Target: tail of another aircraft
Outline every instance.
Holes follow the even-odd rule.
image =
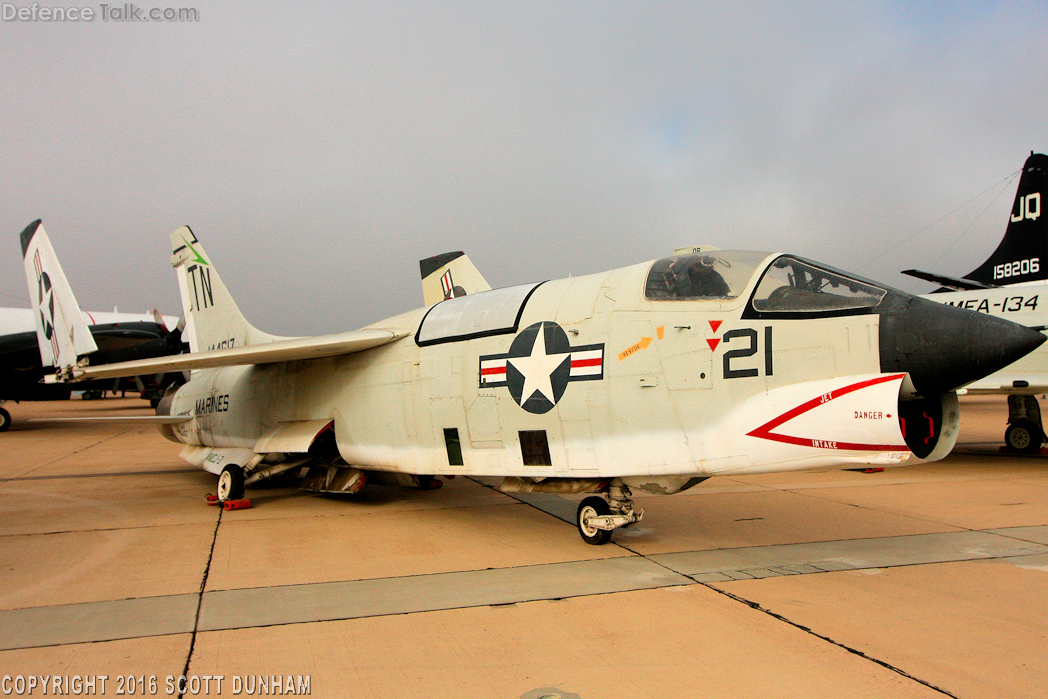
[[[261,344],[287,338],[270,335],[258,330],[248,323],[232,298],[202,246],[188,226],[184,226],[171,234],[172,253],[171,264],[176,269],[185,320],[182,338],[189,343],[191,352],[197,352]]]
[[[431,306],[445,299],[491,290],[490,286],[465,254],[460,251],[446,253],[419,261],[420,266],[425,306]]]
[[[1042,200],[1048,193],[1048,155],[1031,153],[1024,165],[1005,236],[993,254],[978,268],[963,277],[986,285],[1003,286],[1027,282],[1048,280],[1048,218],[1042,216]]]
[[[29,225],[20,235],[24,266],[35,322],[42,365],[61,368],[76,365],[79,356],[95,352],[97,346],[84,320],[77,302],[39,218]]]

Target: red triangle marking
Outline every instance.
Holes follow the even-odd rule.
[[[714,321],[715,320],[712,320],[708,321],[711,328],[714,332],[716,332],[722,323],[723,321],[718,320]]]
[[[708,338],[706,340],[710,347],[711,351],[715,351],[721,340],[720,338]]]

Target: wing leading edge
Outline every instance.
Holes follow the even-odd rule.
[[[377,329],[363,329],[331,335],[284,340],[263,344],[118,363],[106,365],[70,367],[71,376],[63,377],[72,381],[111,378],[157,373],[260,364],[266,364],[323,358],[351,354],[387,344],[407,336],[408,332]],[[49,377],[49,384],[55,377]]]

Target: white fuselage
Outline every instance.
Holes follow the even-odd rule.
[[[519,329],[550,321],[565,331],[572,350],[572,374],[553,408],[541,414],[522,409],[505,385],[482,385],[485,367],[502,367],[515,335],[503,334],[419,347],[413,334],[429,309],[422,309],[371,326],[410,331],[412,335],[387,345],[351,355],[307,361],[198,371],[176,394],[170,413],[195,417],[173,428],[175,440],[198,447],[198,463],[209,448],[252,450],[260,437],[281,424],[333,419],[338,450],[347,463],[373,470],[426,474],[512,475],[532,478],[700,475],[759,472],[846,464],[897,463],[908,457],[896,412],[902,375],[857,390],[853,387],[880,373],[877,314],[797,320],[742,320],[742,313],[754,283],[730,300],[647,300],[642,292],[649,263],[595,275],[548,282],[535,289],[519,320]],[[521,442],[530,432],[544,432],[549,451],[549,464],[527,464]],[[759,440],[749,433],[813,399],[814,403]],[[460,465],[449,453],[447,430],[456,430],[462,457]],[[520,356],[508,362],[527,366]]]

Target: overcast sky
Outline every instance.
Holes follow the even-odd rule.
[[[795,252],[911,291],[932,288],[897,273],[912,266],[960,276],[974,269],[999,243],[1018,181],[1012,178],[1031,150],[1048,151],[1048,5],[1042,2],[775,3],[537,2],[239,3],[234,7],[186,0],[156,7],[196,7],[199,22],[0,22],[0,228],[10,240],[0,259],[0,306],[29,306],[17,236],[30,221],[41,217],[82,307],[89,310],[181,312],[169,259],[169,232],[188,223],[205,246],[248,319],[266,331],[289,335],[337,333],[422,305],[417,260],[449,250],[465,250],[494,286],[585,274],[656,258],[686,244]]]

